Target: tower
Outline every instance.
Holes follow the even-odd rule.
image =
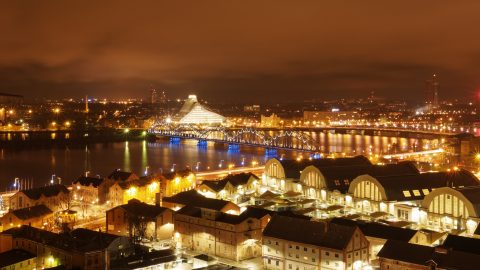
[[[150,91],[150,103],[154,104],[158,102],[158,94],[156,90],[157,89],[151,88]]]
[[[426,97],[425,103],[430,107],[433,108],[437,108],[439,104],[438,88],[439,86],[438,78],[436,74],[433,74],[432,78],[428,80],[426,80],[426,87],[425,91]]]
[[[85,98],[85,113],[88,113],[89,112],[88,99],[88,95],[86,95]]]
[[[164,91],[162,91],[160,95],[159,101],[161,101],[159,102],[163,104],[167,103],[167,99],[166,92]]]

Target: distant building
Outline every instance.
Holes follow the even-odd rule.
[[[156,89],[152,88],[151,90],[150,88],[150,103],[155,104],[159,102],[159,97]]]
[[[23,103],[23,98],[25,98],[21,95],[12,94],[4,93],[0,93],[0,107],[5,106],[15,106],[19,105]]]
[[[56,184],[57,185],[52,185],[19,191],[10,197],[10,210],[15,210],[28,207],[32,207],[38,205],[44,205],[50,209],[54,212],[67,209],[70,199],[69,195],[69,191],[64,185]]]
[[[175,116],[173,120],[177,123],[180,124],[222,124],[226,121],[225,117],[219,114],[214,112],[209,108],[204,105],[199,103],[196,95],[189,95],[187,99],[180,110]]]
[[[115,207],[106,212],[106,221],[107,233],[132,237],[135,235],[134,228],[135,219],[140,218],[141,221],[146,223],[145,226],[145,233],[144,237],[148,239],[171,239],[173,235],[173,212],[171,209],[153,205],[150,205],[133,199],[126,204]]]
[[[8,113],[9,109],[15,108],[23,103],[23,96],[19,95],[4,93],[0,93],[0,122],[4,122],[6,121],[9,114]]]
[[[329,125],[340,124],[345,123],[350,120],[354,120],[358,118],[357,112],[353,111],[340,111],[334,109],[330,111],[303,111],[303,117],[304,123],[308,123],[311,125]]]
[[[261,111],[261,106],[259,105],[245,105],[244,108],[244,112],[253,112],[257,113]]]
[[[168,100],[167,99],[166,91],[161,91],[159,98],[159,102],[162,104],[166,104]]]
[[[439,85],[438,78],[436,74],[433,74],[433,76],[425,82],[425,103],[431,108],[437,108],[439,104],[439,98],[438,91]]]
[[[277,215],[271,220],[263,232],[263,260],[265,269],[346,269],[351,270],[362,269],[362,267],[369,264],[369,244],[367,240],[360,229],[356,227],[333,224]]]
[[[0,253],[0,270],[32,270],[36,269],[36,257],[33,253],[20,249],[13,249],[8,251]]]
[[[282,123],[282,119],[275,114],[273,112],[271,116],[267,116],[261,115],[261,127],[267,127],[276,128],[281,127]]]

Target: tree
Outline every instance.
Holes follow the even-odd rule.
[[[133,214],[128,213],[127,216],[129,227],[129,232],[130,236],[133,240],[134,243],[138,243],[137,241],[146,237],[147,226],[149,221],[143,216],[141,216]]]

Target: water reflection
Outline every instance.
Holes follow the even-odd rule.
[[[265,156],[265,149],[257,147],[243,147],[229,151],[226,145],[219,145],[209,142],[207,147],[198,147],[196,140],[186,140],[179,144],[171,144],[167,142],[150,142],[144,141],[109,143],[98,143],[87,145],[70,144],[66,147],[54,147],[47,149],[30,148],[20,149],[0,149],[0,189],[4,191],[8,184],[16,177],[23,179],[33,179],[37,186],[46,184],[52,174],[58,175],[67,183],[88,171],[93,175],[108,175],[112,170],[119,168],[132,171],[140,175],[144,173],[148,165],[150,173],[160,173],[164,171],[170,171],[174,163],[177,169],[188,167],[198,171],[217,168],[222,159],[224,167],[229,164],[250,166],[253,161],[262,164],[272,156]],[[320,145],[321,152],[326,153],[336,152],[348,155],[362,154],[369,155],[415,151],[438,148],[441,140],[429,140],[347,134],[337,134],[317,132],[308,132],[309,136]],[[286,158],[294,158],[298,155],[306,155],[301,152],[278,150],[277,155]],[[302,144],[303,142],[293,140],[284,142],[288,144]]]

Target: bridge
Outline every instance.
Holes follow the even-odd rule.
[[[192,125],[175,126],[163,123],[155,123],[149,130],[150,133],[160,137],[169,137],[172,143],[180,142],[183,139],[193,139],[197,140],[199,146],[206,146],[208,141],[228,144],[230,149],[235,149],[242,145],[265,147],[269,151],[273,151],[273,153],[278,149],[284,149],[313,152],[320,151],[321,146],[319,141],[308,135],[312,132],[323,132],[343,134],[396,137],[412,138],[419,139],[446,139],[453,138],[456,134],[447,132],[418,130],[398,128],[372,127],[360,127],[340,126],[308,128],[302,127],[280,128],[263,128],[241,127],[225,127],[221,126],[202,128]]]
[[[149,131],[150,133],[160,137],[170,137],[171,143],[176,143],[183,139],[197,139],[199,146],[206,146],[208,142],[225,143],[229,145],[229,149],[236,150],[240,145],[244,145],[260,147],[264,147],[273,152],[277,149],[286,149],[312,152],[317,151],[321,148],[316,141],[310,136],[304,132],[300,131],[293,131],[283,130],[279,132],[272,133],[267,130],[263,130],[252,128],[246,128],[234,129],[223,127],[215,127],[203,129],[191,126],[185,127],[185,126],[169,128],[154,126]]]

